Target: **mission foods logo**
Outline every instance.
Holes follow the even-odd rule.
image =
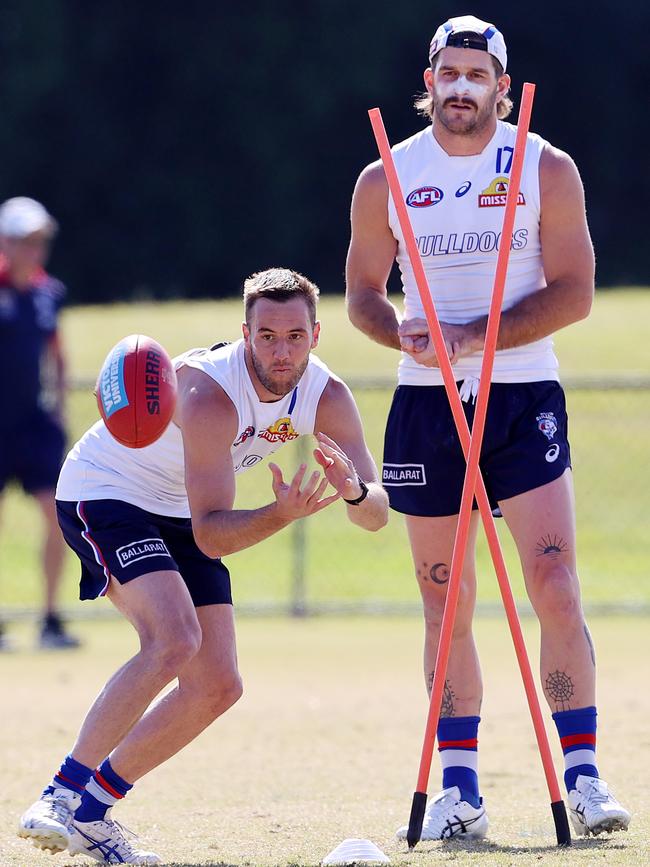
[[[116,555],[122,568],[132,565],[134,563],[149,557],[160,556],[171,556],[164,542],[161,538],[148,538],[133,542],[121,547],[116,550]]]
[[[127,346],[120,342],[111,352],[107,358],[100,374],[99,385],[99,391],[106,418],[110,418],[113,413],[129,405],[124,383],[124,361],[127,350]]]
[[[406,199],[406,204],[411,207],[416,208],[426,208],[437,204],[443,199],[444,195],[443,191],[439,188],[432,186],[423,186],[409,193]]]
[[[280,442],[285,443],[298,437],[299,435],[295,430],[292,425],[290,417],[286,417],[278,420],[264,430],[259,433],[258,437],[266,440],[271,443]]]
[[[509,179],[504,176],[499,176],[493,180],[489,186],[478,195],[478,203],[479,207],[496,207],[505,206],[508,189]],[[525,205],[526,203],[523,193],[519,191],[517,205]]]

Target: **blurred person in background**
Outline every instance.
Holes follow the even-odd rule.
[[[38,645],[44,649],[64,649],[78,646],[78,640],[67,633],[57,610],[57,599],[60,586],[65,546],[56,518],[54,491],[64,452],[65,440],[63,413],[64,408],[65,370],[57,319],[66,292],[63,284],[44,271],[51,242],[57,231],[57,223],[40,202],[26,197],[15,197],[0,205],[0,385],[5,400],[0,419],[0,493],[11,479],[18,482],[37,504],[42,516],[44,537],[41,555],[45,594]],[[0,623],[0,650],[7,646]]]

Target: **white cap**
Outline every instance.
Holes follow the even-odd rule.
[[[0,235],[15,238],[23,238],[35,232],[46,231],[52,237],[58,229],[58,225],[56,221],[48,212],[43,205],[33,199],[26,197],[15,197],[5,201],[0,207]]]
[[[429,53],[430,61],[439,51],[448,46],[470,48],[487,51],[497,59],[505,72],[507,63],[507,53],[505,41],[502,34],[494,25],[470,15],[451,18],[438,27],[430,44]]]

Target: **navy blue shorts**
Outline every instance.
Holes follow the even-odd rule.
[[[0,427],[0,491],[12,479],[19,481],[26,492],[32,494],[41,491],[53,490],[56,486],[65,451],[65,434],[59,423],[42,410],[36,410],[32,415],[27,417],[18,424],[8,428]]]
[[[179,572],[188,588],[195,607],[216,604],[232,604],[229,572],[221,560],[207,557],[198,547],[194,539],[190,519],[160,516],[119,500],[106,499],[80,502],[56,501],[58,520],[66,542],[81,560],[80,599],[94,599],[106,592],[111,574],[121,585],[148,573],[161,570],[173,570]]]
[[[431,517],[455,515],[459,512],[466,465],[444,386],[399,386],[395,392],[386,427],[382,480],[393,509],[409,515]],[[493,383],[491,387],[480,464],[491,506],[495,509],[499,502],[546,484],[561,476],[570,465],[570,452],[564,391],[555,380],[527,383]],[[471,430],[475,408],[474,402],[462,403]]]

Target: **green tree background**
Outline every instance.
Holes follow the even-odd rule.
[[[248,272],[280,263],[305,271],[327,291],[342,291],[350,196],[359,170],[377,157],[366,109],[380,105],[392,142],[416,132],[421,123],[411,107],[412,95],[420,89],[429,40],[437,25],[451,15],[472,12],[500,26],[506,38],[515,98],[525,79],[538,83],[532,128],[575,157],[586,185],[589,216],[598,256],[598,284],[650,283],[645,241],[650,180],[647,166],[650,8],[645,2],[516,3],[388,2],[384,0],[283,0],[245,3],[66,0],[7,0],[0,7],[0,196],[31,195],[45,202],[62,224],[51,268],[68,283],[74,301],[98,302],[127,297],[221,296],[235,293]]]

